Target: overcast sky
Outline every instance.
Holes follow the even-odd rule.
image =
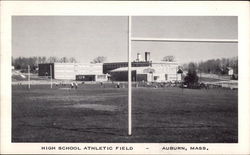
[[[23,56],[27,57],[32,56],[41,56],[74,57],[80,62],[89,62],[98,56],[106,56],[109,62],[116,61],[127,61],[127,53],[128,21],[127,17],[113,16],[25,16],[14,16],[12,19],[12,54],[14,57]],[[188,16],[184,17],[176,16],[156,16],[152,17],[142,16],[132,17],[132,36],[137,37],[191,38],[228,39],[238,39],[238,34],[237,17],[223,16],[212,17],[196,16],[192,17]],[[181,63],[185,62],[206,60],[212,58],[233,57],[238,55],[238,47],[236,43],[192,43],[156,42],[152,43],[148,42],[133,42],[132,47],[132,55],[134,61],[137,52],[141,53],[144,59],[144,51],[151,52],[151,59],[154,61],[160,61],[165,55],[174,55],[177,61]]]

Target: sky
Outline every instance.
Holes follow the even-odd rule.
[[[25,57],[40,56],[75,57],[78,62],[86,63],[91,62],[96,56],[106,56],[108,62],[127,61],[128,39],[128,17],[122,16],[12,16],[12,56],[17,57],[21,56]],[[199,38],[206,39],[238,39],[238,28],[237,17],[231,16],[132,16],[132,37],[147,37],[170,38],[191,38],[195,39]],[[233,57],[238,55],[238,43],[199,43],[155,42],[132,42],[132,60],[135,60],[137,53],[141,53],[143,59],[145,51],[151,52],[151,61],[160,61],[164,56],[171,55],[175,56],[176,61],[181,63],[202,61],[210,59],[225,58]]]

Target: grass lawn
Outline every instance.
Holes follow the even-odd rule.
[[[29,90],[23,85],[12,85],[12,142],[95,142],[115,142],[160,143],[234,143],[238,142],[238,95],[236,90],[220,89],[198,90],[192,89],[170,88],[133,88],[132,102],[133,124],[133,136],[127,136],[127,88],[114,88],[114,85],[104,86],[105,88],[92,84],[85,84],[79,86],[78,90],[70,90],[59,85],[50,90],[49,85],[35,85]]]

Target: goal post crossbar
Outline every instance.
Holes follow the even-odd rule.
[[[158,42],[189,42],[206,43],[238,43],[238,40],[236,39],[206,39],[200,38],[202,39],[185,38],[156,38],[140,37],[135,37],[131,38],[131,41],[141,41]]]

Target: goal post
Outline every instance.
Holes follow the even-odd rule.
[[[53,85],[52,80],[52,65],[50,65],[50,87],[52,88]]]
[[[185,42],[204,43],[238,43],[238,40],[236,39],[218,39],[200,38],[159,38],[141,37],[131,37],[132,29],[132,16],[128,16],[128,134],[129,136],[132,135],[132,99],[131,101],[132,92],[131,71],[132,73],[131,62],[131,53],[132,51],[131,44],[132,40],[134,42]]]
[[[30,89],[31,82],[30,81],[30,65],[28,65],[28,89]]]
[[[131,16],[129,16],[128,19],[128,134],[129,136],[132,135],[132,89],[131,74],[132,76],[131,71]]]

